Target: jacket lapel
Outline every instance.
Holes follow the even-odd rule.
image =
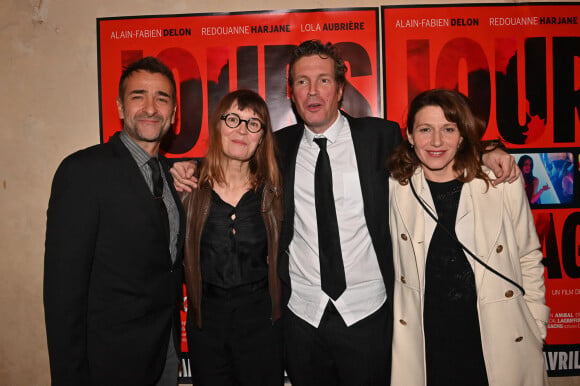
[[[413,243],[420,246],[414,248],[415,257],[419,279],[423,288],[424,285],[424,279],[427,250],[428,247],[426,235],[426,221],[433,227],[432,220],[422,207],[413,193],[410,184],[397,190],[397,200],[400,206],[399,209],[402,220],[410,234],[411,240]],[[412,183],[418,196],[422,199],[429,208],[433,207],[432,199],[425,185],[425,181],[419,169],[411,178]]]
[[[297,154],[300,142],[304,132],[304,127],[301,123],[285,129],[275,133],[279,166],[282,172],[283,186],[283,191],[284,219],[280,236],[279,245],[279,260],[278,269],[279,275],[283,282],[289,287],[290,286],[288,253],[285,253],[293,237],[294,219],[295,208],[294,203],[294,187],[296,163]],[[285,293],[286,298],[290,293]]]
[[[373,191],[370,185],[373,161],[371,157],[373,152],[368,150],[369,145],[363,136],[362,131],[357,129],[356,122],[349,118],[348,119],[353,142],[359,177],[365,209],[365,215],[366,215],[368,203],[371,203],[373,200],[371,195]]]
[[[390,252],[383,251],[380,247],[383,243],[379,240],[385,236],[386,226],[388,222],[388,175],[386,169],[386,160],[378,160],[379,152],[373,150],[373,145],[372,141],[361,128],[358,121],[343,113],[347,117],[349,124],[355,153],[364,209],[364,214],[367,225],[377,256],[380,256]]]
[[[130,152],[122,142],[119,137],[119,132],[109,140],[114,149],[115,154],[119,157],[120,161],[118,164],[118,171],[121,175],[122,180],[127,182],[127,187],[133,191],[134,199],[135,203],[143,207],[143,211],[149,216],[155,219],[154,223],[158,231],[165,234],[162,222],[157,220],[159,217],[159,208],[147,184],[139,167]],[[180,218],[182,211],[180,203],[176,203],[180,212]],[[166,176],[169,174],[164,166]],[[166,241],[169,245],[169,240]],[[180,219],[180,222],[184,221]],[[181,232],[181,224],[180,229]]]
[[[153,214],[156,209],[153,197],[149,188],[137,164],[129,151],[122,142],[119,137],[119,133],[117,133],[109,141],[113,147],[115,153],[120,159],[118,171],[122,176],[122,180],[127,181],[127,186],[134,191],[136,203],[137,202],[143,203],[145,208]]]
[[[293,223],[295,210],[294,203],[294,188],[296,164],[296,160],[300,142],[303,136],[304,130],[304,125],[297,125],[291,136],[285,138],[286,142],[280,145],[284,152],[282,170],[283,168],[283,186],[288,187],[284,192],[285,212],[289,215],[284,217],[288,219],[293,230]]]
[[[490,257],[497,246],[495,246],[501,226],[503,206],[501,205],[503,192],[503,187],[494,187],[490,185],[487,191],[485,184],[481,179],[474,179],[469,185],[474,216],[474,226],[473,230],[468,229],[467,231],[472,231],[475,236],[475,247],[473,252],[481,259],[485,262],[488,262]],[[476,262],[474,267],[476,285],[480,288],[486,268]]]

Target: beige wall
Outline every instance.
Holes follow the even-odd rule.
[[[49,385],[49,376],[42,302],[42,284],[45,214],[53,174],[61,159],[73,151],[99,142],[97,73],[96,18],[115,16],[283,9],[290,3],[280,0],[133,0],[0,0],[0,172],[0,385]],[[405,4],[401,2],[373,0],[294,0],[291,7],[298,9]],[[435,4],[455,1],[423,1]],[[569,378],[558,384],[572,384]]]

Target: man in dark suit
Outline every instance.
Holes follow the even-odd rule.
[[[159,143],[174,121],[176,109],[176,85],[171,70],[155,58],[146,57],[128,66],[121,75],[117,104],[120,118],[124,121],[123,130],[112,137],[109,142],[76,152],[65,159],[55,174],[48,208],[45,253],[44,298],[47,335],[52,381],[52,385],[176,385],[177,379],[180,330],[179,313],[182,285],[182,253],[184,222],[183,209],[174,188],[164,157],[158,154]]]
[[[314,385],[388,385],[392,323],[393,262],[388,223],[388,176],[385,164],[388,155],[401,140],[401,131],[396,123],[376,118],[353,118],[339,110],[344,89],[346,66],[332,45],[313,40],[304,42],[294,51],[290,63],[288,80],[293,104],[302,122],[276,132],[280,164],[284,180],[285,217],[280,242],[279,273],[284,284],[288,308],[284,318],[287,370],[293,386]],[[338,295],[327,294],[323,289],[319,256],[319,235],[328,225],[317,226],[317,209],[315,203],[315,169],[320,151],[317,138],[326,138],[326,147],[332,171],[332,185],[338,229],[338,236],[343,264],[343,288]]]

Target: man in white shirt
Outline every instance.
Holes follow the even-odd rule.
[[[332,45],[313,40],[304,42],[294,51],[290,62],[289,81],[294,106],[303,122],[276,132],[280,163],[284,177],[285,217],[280,243],[279,271],[286,288],[285,295],[289,305],[284,320],[287,371],[294,386],[311,385],[387,385],[390,372],[390,337],[392,333],[392,314],[393,266],[388,224],[388,176],[385,165],[388,154],[402,140],[398,124],[377,118],[351,118],[339,110],[345,83],[346,66]],[[313,139],[325,137],[332,171],[332,183],[346,288],[334,301],[322,288],[319,257],[318,229],[314,195],[315,169],[320,149]]]

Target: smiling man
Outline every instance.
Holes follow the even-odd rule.
[[[45,252],[44,303],[52,385],[176,385],[178,366],[179,309],[182,280],[183,210],[166,167],[166,159],[158,154],[160,141],[174,121],[176,109],[176,85],[171,70],[155,58],[146,57],[125,68],[120,79],[117,105],[120,117],[124,122],[123,130],[112,137],[109,142],[76,152],[64,160],[55,174],[48,208]]]

